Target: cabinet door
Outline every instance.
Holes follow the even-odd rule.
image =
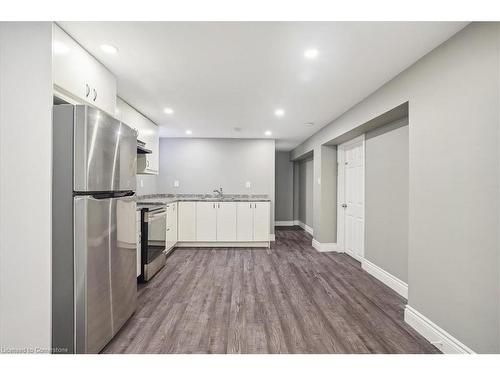
[[[137,278],[141,273],[141,212],[137,210],[136,217],[136,225],[137,249],[136,259],[137,273]]]
[[[166,207],[167,214],[166,225],[166,248],[167,252],[173,245],[172,244],[173,241],[171,233],[172,220],[171,207],[172,204],[167,204]]]
[[[78,102],[90,104],[104,111],[113,116],[115,115],[116,97],[116,79],[112,73],[108,70],[97,60],[84,49],[73,39],[60,28],[54,24],[53,33],[53,40],[54,46],[53,51],[54,83],[56,90],[73,97],[79,99]]]
[[[177,212],[176,207],[177,203],[171,203],[167,205],[167,222],[166,245],[167,243],[166,249],[168,250],[175,246],[177,239]]]
[[[178,237],[179,241],[190,241],[188,242],[196,241],[196,202],[178,202]]]
[[[148,130],[147,136],[145,137],[146,141],[146,147],[153,152],[150,154],[146,154],[146,164],[147,172],[151,174],[159,174],[159,127],[155,124],[148,120],[146,126]]]
[[[196,202],[196,241],[216,241],[216,217],[217,212],[216,203],[212,202]]]
[[[145,147],[153,152],[149,154],[139,154],[137,157],[137,174],[158,174],[159,170],[159,127],[154,123],[135,110],[135,109],[118,97],[116,116],[120,121],[137,131],[137,139],[145,143]]]
[[[232,202],[216,202],[217,210],[217,241],[236,241],[237,235],[236,225],[237,217],[237,210],[236,203]]]
[[[142,174],[159,174],[159,127],[144,117],[141,125],[138,129],[138,139],[145,142],[145,147],[151,150],[152,152],[148,154],[142,154],[138,155],[137,166],[137,173]]]
[[[93,105],[107,112],[113,116],[116,109],[116,96],[117,92],[116,83],[116,78],[102,65],[97,61],[93,61],[93,67],[89,84],[92,88],[89,100]]]
[[[253,208],[252,203],[244,202],[237,202],[237,241],[253,241]]]
[[[171,217],[171,219],[172,217],[170,234],[173,244],[174,247],[178,240],[178,216],[177,211],[178,213],[177,205],[178,207],[177,201],[176,203],[172,203],[171,212],[172,212]]]
[[[256,202],[252,203],[254,214],[254,231],[253,233],[254,241],[269,241],[270,237],[270,202]]]

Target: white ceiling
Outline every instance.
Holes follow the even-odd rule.
[[[250,138],[265,138],[264,131],[271,130],[278,149],[290,150],[464,27],[467,23],[457,22],[60,22],[62,27],[115,74],[118,80],[118,95],[160,125],[160,135],[166,137],[187,137],[185,130],[192,130],[190,137]],[[115,45],[119,50],[116,55],[105,54],[99,46],[104,43]],[[306,59],[303,52],[309,48],[314,48],[320,51],[316,59]],[[286,113],[281,119],[274,115],[275,108],[283,108]],[[175,112],[169,116],[162,111],[166,107],[171,107]],[[310,122],[315,124],[311,127],[304,126]],[[235,126],[241,128],[240,132],[234,131]]]

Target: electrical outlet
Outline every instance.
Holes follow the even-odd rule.
[[[177,180],[175,180],[173,186],[177,188],[180,186],[179,181]]]
[[[251,188],[251,184],[248,180],[245,185],[246,188],[249,189]]]

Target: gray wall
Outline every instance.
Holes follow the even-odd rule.
[[[277,221],[293,221],[293,177],[294,167],[293,162],[290,161],[290,156],[289,152],[284,152],[276,152],[275,159],[275,171],[276,175],[275,180],[275,190],[276,200],[275,219]]]
[[[313,158],[308,158],[299,162],[298,173],[299,171],[298,184],[298,220],[307,225],[313,228],[313,190],[314,186],[313,175],[314,163]]]
[[[300,163],[298,162],[293,162],[293,220],[298,222],[299,218],[299,205],[300,199],[299,188],[300,178],[299,180],[300,174]]]
[[[0,347],[6,349],[19,348],[47,350],[51,345],[51,225],[52,159],[52,24],[48,22],[0,22],[0,224]]]
[[[318,243],[336,243],[337,238],[337,146],[323,145],[321,147],[317,147],[313,153],[314,157],[313,188],[313,218],[314,238]]]
[[[500,180],[499,167],[499,23],[472,23],[460,32],[311,137],[291,152],[294,159],[301,156],[405,102],[409,101],[409,257],[408,268],[409,304],[418,311],[474,350],[480,352],[500,352],[499,218],[500,214],[499,184]]]
[[[271,200],[271,233],[274,233],[275,165],[275,140],[237,139],[160,138],[160,173],[157,179],[157,192],[162,193],[185,193],[212,194],[214,189],[222,187],[225,194],[267,194]],[[175,180],[179,181],[180,185],[177,189],[173,185]],[[248,180],[251,184],[251,188],[247,189],[244,185]]]
[[[409,186],[409,153],[408,142],[409,135],[408,118],[381,127],[366,134],[365,143],[365,258],[398,278],[406,282],[408,281],[408,254]]]

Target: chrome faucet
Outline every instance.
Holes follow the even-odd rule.
[[[223,196],[223,192],[222,187],[221,188],[217,190],[218,189],[213,190],[213,192],[217,194],[217,198],[221,197]]]

